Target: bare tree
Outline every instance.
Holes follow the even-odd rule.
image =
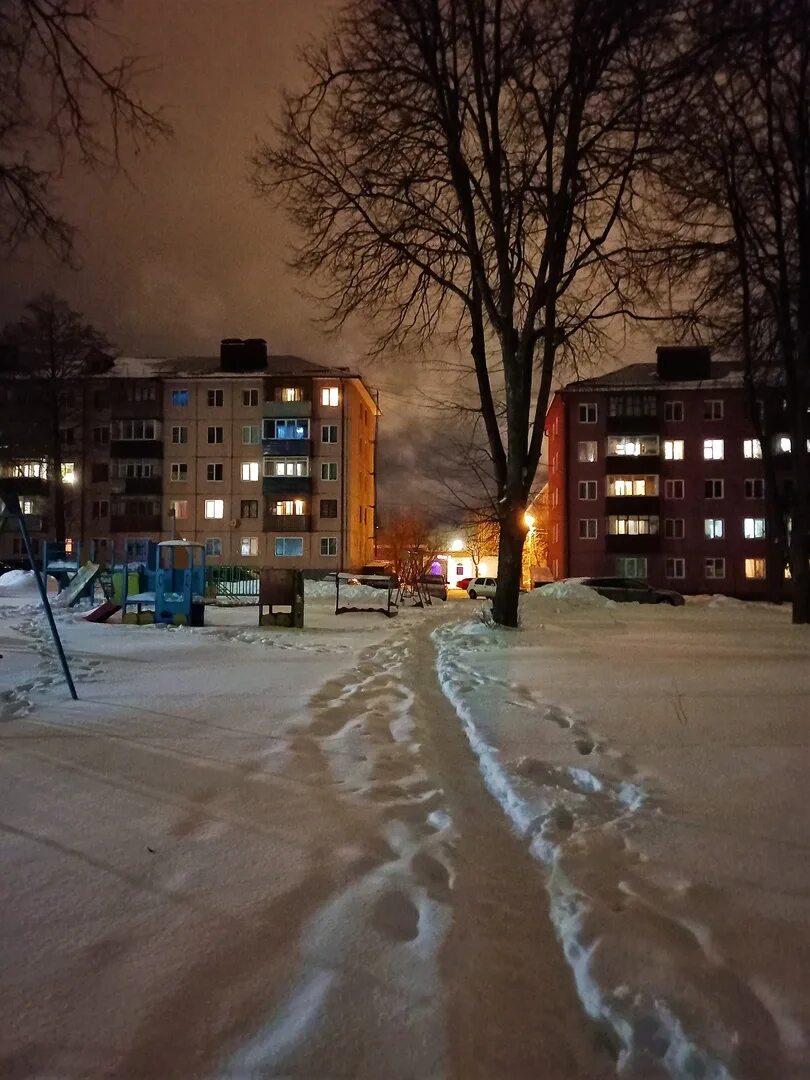
[[[75,155],[82,165],[94,169],[120,166],[121,140],[126,133],[137,145],[171,133],[167,122],[143,103],[135,88],[139,62],[127,55],[105,60],[112,39],[103,26],[97,0],[3,0],[0,15],[0,245],[11,251],[27,238],[39,238],[62,257],[70,256],[74,231],[61,215],[55,200],[55,185],[69,155]]]
[[[330,281],[324,299],[336,328],[357,311],[379,319],[378,350],[453,329],[469,351],[490,453],[500,528],[498,587],[493,609],[496,622],[516,626],[525,511],[541,452],[544,419],[556,366],[562,354],[599,348],[605,321],[633,309],[635,299],[622,275],[628,219],[634,215],[639,172],[652,149],[645,141],[650,109],[666,106],[656,91],[668,81],[672,68],[669,2],[659,0],[358,0],[339,15],[331,38],[305,55],[308,87],[288,98],[273,143],[260,143],[252,158],[254,184],[260,195],[282,194],[304,236],[294,263],[303,275]]]
[[[16,421],[12,402],[3,411],[0,421],[0,454],[8,463],[22,457],[44,461],[50,488],[56,540],[64,541],[66,533],[66,523],[63,468],[73,434],[78,426],[80,438],[84,438],[81,376],[112,367],[112,347],[105,337],[62,301],[50,294],[44,294],[26,305],[26,315],[18,322],[3,328],[0,342],[14,357],[10,368],[19,376],[20,387],[26,390],[29,408],[19,412]]]
[[[810,622],[810,459],[808,455],[810,392],[810,33],[810,0],[732,0],[721,8],[696,2],[690,9],[690,32],[717,46],[691,78],[692,92],[676,125],[669,128],[671,154],[659,177],[660,202],[668,207],[663,226],[671,235],[654,258],[677,290],[687,283],[695,292],[695,312],[710,332],[742,355],[754,419],[761,437],[769,505],[768,523],[773,556],[768,560],[772,589],[781,589],[786,546],[790,554],[794,622]],[[781,433],[790,437],[791,458],[790,483],[781,482],[773,438]]]

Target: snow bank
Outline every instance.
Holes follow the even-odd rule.
[[[34,572],[16,569],[8,571],[0,576],[0,589],[12,591],[18,594],[30,592],[36,594],[37,586]],[[58,589],[58,582],[50,575],[47,579],[47,587],[49,592]]]
[[[379,589],[366,585],[349,583],[341,580],[340,587],[340,598],[341,604],[351,603],[356,604],[361,603],[365,606],[385,606],[387,602],[387,589]],[[325,599],[334,603],[336,595],[336,588],[334,580],[305,580],[305,599],[310,600]]]
[[[559,581],[534,590],[524,595],[523,600],[524,605],[532,605],[553,601],[566,601],[570,607],[608,607],[615,606],[615,602],[603,596],[590,587],[578,582]]]

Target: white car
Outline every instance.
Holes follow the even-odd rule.
[[[472,580],[467,588],[468,596],[473,600],[479,597],[488,598],[494,598],[496,590],[497,579],[493,577],[477,577]]]

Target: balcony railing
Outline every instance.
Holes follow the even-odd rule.
[[[637,456],[621,455],[610,455],[605,458],[605,471],[609,474],[618,474],[641,475],[647,473],[656,473],[660,471],[661,465],[661,455],[641,455]]]
[[[607,434],[634,434],[641,430],[649,434],[658,433],[660,429],[661,419],[657,415],[633,416],[608,416],[605,421]]]
[[[163,457],[163,443],[158,439],[153,440],[110,440],[110,457],[115,458],[128,458],[157,459]]]
[[[607,534],[605,548],[608,553],[632,555],[654,553],[660,551],[660,534],[622,535]]]
[[[23,497],[35,496],[46,497],[49,493],[49,487],[47,479],[39,477],[1,476],[0,481],[0,499],[3,491]]]
[[[158,476],[153,476],[149,477],[143,477],[127,478],[123,481],[124,487],[124,494],[129,495],[152,495],[161,494],[162,490],[162,477]]]
[[[265,532],[288,533],[301,533],[311,531],[311,514],[295,515],[280,515],[272,513],[265,513],[263,523]]]
[[[311,401],[301,401],[291,402],[274,400],[265,402],[263,408],[263,416],[269,419],[273,419],[307,417],[311,417]]]
[[[266,438],[262,440],[263,454],[267,456],[288,456],[302,458],[310,458],[312,451],[312,443],[310,439],[286,439]]]
[[[312,476],[285,477],[275,476],[264,476],[263,481],[263,495],[268,496],[285,496],[308,495],[312,493]]]
[[[656,495],[644,496],[636,495],[628,496],[608,496],[605,501],[605,511],[607,515],[659,515],[660,507],[660,497]]]
[[[124,515],[111,517],[111,532],[118,532],[129,533],[150,532],[159,533],[164,530],[161,515],[157,515]]]

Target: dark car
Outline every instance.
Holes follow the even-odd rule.
[[[601,595],[617,602],[631,602],[651,604],[668,604],[672,606],[680,606],[685,603],[683,595],[673,590],[662,589],[651,586],[646,582],[638,579],[615,577],[590,577],[578,579],[567,579],[592,588]]]
[[[448,591],[447,582],[443,575],[429,573],[421,576],[419,580],[422,587],[431,597],[445,601],[448,599]]]
[[[387,579],[389,580],[369,581],[363,581],[362,583],[374,588],[387,589],[390,583],[391,587],[398,588],[399,582],[392,565],[384,563],[378,563],[376,564],[368,564],[364,566],[357,572],[359,577],[369,575]]]

